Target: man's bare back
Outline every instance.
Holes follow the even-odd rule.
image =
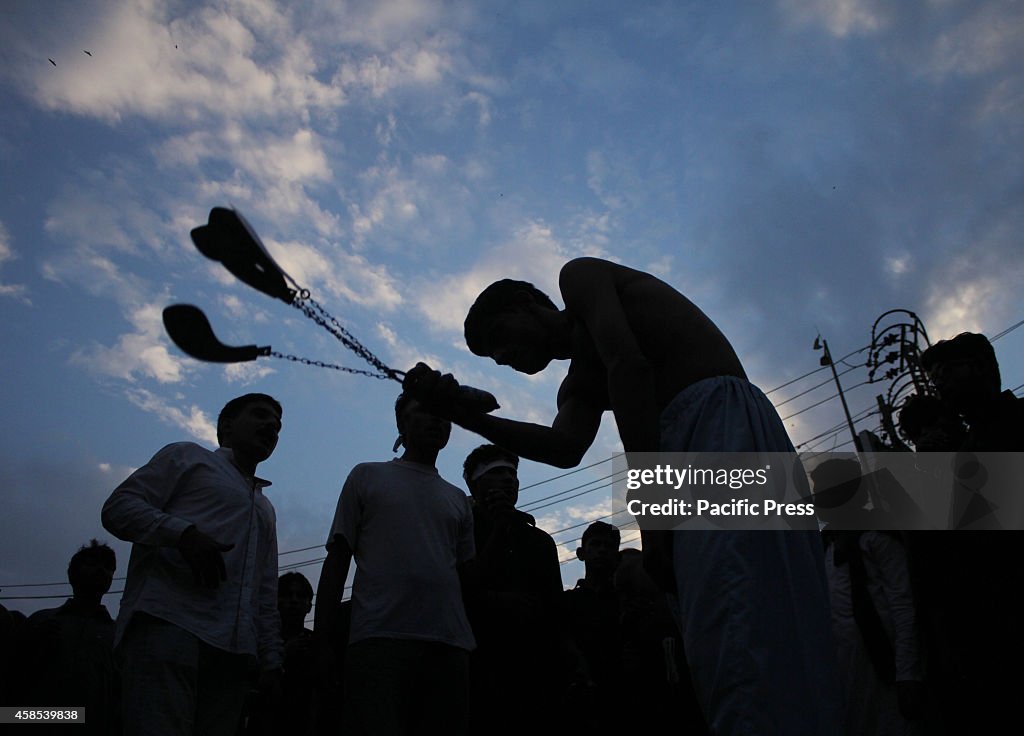
[[[607,369],[596,346],[604,342],[615,343],[616,337],[611,330],[604,331],[600,323],[588,324],[594,301],[617,302],[636,341],[636,346],[653,371],[655,398],[659,408],[664,408],[680,391],[702,379],[717,376],[746,377],[740,361],[726,338],[712,321],[685,296],[653,275],[607,261],[590,258],[582,258],[567,263],[560,274],[560,286],[567,312],[576,318],[573,334],[574,347],[568,375],[559,392],[560,399],[569,398],[578,389],[595,397],[605,394],[605,409],[612,409],[607,400]]]

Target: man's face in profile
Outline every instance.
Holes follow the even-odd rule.
[[[532,375],[544,370],[553,358],[547,348],[548,334],[543,325],[530,308],[525,306],[518,306],[497,317],[492,324],[489,336],[490,356],[498,365],[507,365],[520,372]]]

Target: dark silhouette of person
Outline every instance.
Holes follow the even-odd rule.
[[[317,589],[314,630],[324,652],[335,646],[338,609],[351,562],[355,561],[349,643],[345,656],[345,734],[465,733],[468,711],[469,653],[476,645],[463,603],[458,567],[474,557],[473,518],[468,497],[438,474],[435,459],[449,441],[451,423],[428,412],[417,400],[403,393],[394,405],[400,442],[406,448],[400,460],[355,465],[345,481],[327,542],[327,552]]]
[[[518,456],[493,445],[483,445],[473,450],[464,461],[463,476],[472,498],[476,555],[462,570],[463,593],[466,609],[478,646],[471,656],[470,734],[554,733],[557,725],[557,708],[560,694],[558,606],[562,588],[557,548],[550,535],[538,528],[532,516],[515,508],[518,498]],[[508,708],[512,692],[517,700],[530,704],[529,708]]]
[[[313,721],[313,694],[316,684],[316,661],[313,644],[313,631],[305,627],[305,619],[312,609],[314,594],[311,582],[301,573],[292,571],[281,575],[278,581],[278,605],[284,649],[280,699],[269,702],[262,700],[258,690],[250,690],[250,700],[247,704],[246,733],[250,735],[289,733],[304,736],[311,733]]]
[[[1024,658],[1024,635],[1019,624],[1024,602],[1024,570],[1018,562],[1024,550],[1024,536],[1017,528],[982,531],[960,529],[942,534],[945,542],[936,563],[941,566],[942,584],[937,591],[944,647],[939,661],[942,703],[952,728],[995,729],[1015,716],[1021,678],[1007,673],[1019,671]],[[982,334],[966,332],[935,344],[921,354],[921,362],[941,399],[951,405],[967,424],[967,431],[954,461],[954,500],[959,489],[962,502],[953,520],[975,518],[970,509],[987,506],[995,493],[1015,504],[1019,498],[1019,478],[1009,479],[1010,488],[987,488],[979,481],[990,475],[984,464],[1000,461],[998,453],[1019,453],[1024,450],[1024,402],[1002,388],[999,364],[990,341]]]
[[[86,718],[85,731],[94,734],[119,734],[119,678],[113,652],[115,624],[101,599],[109,591],[116,568],[116,557],[112,548],[94,539],[71,557],[66,573],[74,595],[59,607],[40,610],[29,616],[22,632],[20,646],[20,702],[25,705],[42,706],[84,706]]]
[[[920,394],[913,394],[903,402],[899,416],[899,428],[903,435],[912,442],[917,452],[953,452],[960,448],[966,436],[966,429],[962,420],[953,407],[936,396]]]
[[[262,490],[270,484],[254,474],[258,465],[270,457],[277,445],[282,413],[280,404],[270,396],[253,392],[227,402],[217,420],[218,450],[212,451],[188,441],[168,445],[117,487],[102,508],[103,526],[118,537],[133,543],[115,637],[122,666],[123,686],[123,723],[126,736],[137,734],[222,734],[234,736],[239,726],[246,695],[254,678],[267,699],[278,695],[282,657],[281,629],[277,606],[278,558],[275,511]]]
[[[642,566],[642,553],[636,548],[621,549],[619,564],[614,575],[615,592],[619,600],[622,679],[618,696],[626,725],[641,732],[653,732],[665,723],[677,723],[679,732],[695,736],[701,736],[708,731],[693,689],[680,632],[664,595]]]
[[[935,387],[940,398],[949,403],[964,419],[968,426],[968,432],[960,449],[978,452],[1024,452],[1024,402],[1008,390],[1001,390],[1001,377],[998,363],[993,347],[986,336],[976,333],[964,332],[951,339],[937,342],[922,353],[921,363]]]
[[[19,611],[10,611],[0,603],[0,702],[11,703],[18,701],[16,686],[24,680],[20,671],[20,655],[18,647],[19,642],[23,640],[24,625],[27,619],[24,614]]]
[[[777,412],[761,391],[748,382],[742,364],[725,336],[696,305],[663,281],[650,274],[596,258],[576,258],[563,266],[558,279],[564,310],[530,283],[506,279],[492,284],[480,294],[466,317],[465,334],[470,351],[527,374],[537,374],[558,358],[572,361],[557,396],[557,413],[550,427],[477,412],[459,400],[457,380],[420,363],[406,374],[406,389],[460,426],[529,459],[561,467],[576,467],[595,439],[604,412],[612,411],[625,452],[795,452]],[[723,734],[779,732],[834,735],[838,726],[840,693],[832,648],[823,555],[817,531],[651,531],[641,521],[645,566],[661,587],[678,595],[681,627],[695,687],[712,732]]]
[[[900,533],[872,530],[872,511],[861,506],[867,502],[860,463],[854,459],[828,458],[811,471],[816,502],[841,488],[840,496],[849,496],[844,505],[856,507],[864,528],[849,528],[856,518],[849,508],[834,520],[845,525],[836,530],[829,526],[835,508],[828,502],[814,504],[819,517],[827,524],[822,533],[825,548],[833,627],[845,697],[844,735],[855,736],[909,735],[923,732],[926,697],[924,662],[921,633],[906,551]]]
[[[573,668],[566,706],[573,711],[577,727],[602,733],[618,733],[633,721],[622,707],[606,708],[607,704],[617,702],[624,684],[622,653],[621,614],[618,596],[614,586],[614,576],[619,564],[620,531],[617,527],[602,521],[595,521],[586,528],[576,551],[577,558],[584,563],[584,577],[578,580],[574,588],[564,591],[562,600],[564,623],[569,639]]]

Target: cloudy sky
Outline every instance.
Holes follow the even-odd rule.
[[[755,382],[772,393],[795,443],[824,450],[848,441],[836,392],[811,345],[820,333],[837,357],[850,353],[843,378],[858,429],[876,428],[875,398],[887,384],[861,385],[873,321],[890,308],[916,312],[933,341],[970,329],[996,335],[1024,319],[1024,6],[1011,0],[774,0],[770,2],[436,2],[432,0],[300,0],[63,2],[8,0],[0,30],[0,328],[4,429],[0,452],[0,597],[62,595],[66,587],[21,587],[64,580],[68,556],[91,537],[111,540],[99,523],[99,507],[115,485],[165,443],[185,439],[212,443],[214,415],[228,398],[254,389],[278,396],[285,408],[282,442],[261,473],[273,480],[281,551],[315,582],[324,540],[342,481],[355,462],[391,458],[395,384],[269,359],[226,367],[188,360],[165,337],[159,315],[168,303],[201,305],[225,343],[266,345],[300,356],[358,366],[337,341],[296,311],[248,288],[194,250],[188,234],[215,205],[243,211],[285,269],[387,364],[404,370],[421,358],[497,395],[504,415],[549,422],[563,365],[529,379],[469,355],[460,336],[465,309],[482,286],[501,276],[531,280],[557,298],[558,267],[573,256],[595,255],[653,272],[695,300],[729,336]],[[571,559],[583,523],[610,512],[609,458],[619,445],[610,418],[578,474],[524,463],[522,501]],[[1024,385],[1024,328],[995,341],[1007,388]],[[457,484],[463,457],[479,440],[458,429],[438,465]],[[58,604],[60,599],[2,600],[24,612]],[[583,574],[577,562],[562,565],[566,586]],[[129,547],[115,540],[122,572]]]

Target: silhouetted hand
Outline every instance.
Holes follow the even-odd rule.
[[[178,543],[178,548],[192,570],[194,578],[197,584],[202,587],[216,588],[220,582],[226,580],[226,569],[222,553],[233,549],[234,544],[227,544],[219,542],[201,532],[194,526],[190,526],[182,534]]]
[[[898,705],[901,714],[908,720],[916,720],[923,717],[925,708],[925,687],[923,682],[912,680],[896,681]]]
[[[273,669],[271,670],[265,670],[260,673],[257,688],[263,706],[271,710],[282,700],[282,673],[281,669]]]
[[[403,390],[409,394],[418,401],[429,411],[438,416],[449,418],[450,409],[457,396],[459,385],[451,374],[443,374],[424,363],[420,362],[406,373],[403,383]]]
[[[488,392],[469,386],[462,385],[450,374],[443,374],[424,363],[420,362],[406,373],[403,383],[403,390],[422,404],[431,414],[454,421],[459,415],[465,416],[492,412],[501,407],[493,396]]]

